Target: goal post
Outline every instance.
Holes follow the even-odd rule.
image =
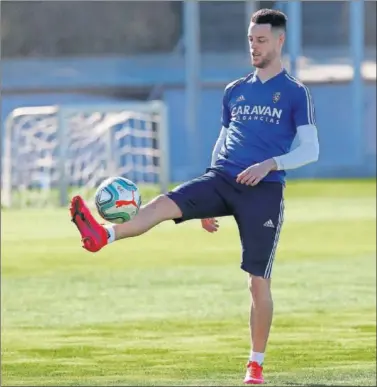
[[[158,185],[161,192],[167,192],[169,185],[169,151],[167,110],[163,101],[146,101],[115,104],[99,104],[64,106],[20,107],[11,112],[5,121],[5,134],[2,164],[2,206],[7,207],[29,206],[34,207],[57,206],[66,206],[70,195],[81,194],[88,200],[93,199],[93,193],[101,181],[110,176],[118,175],[126,177],[138,184]]]

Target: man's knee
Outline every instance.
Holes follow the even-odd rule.
[[[255,276],[250,274],[248,280],[248,285],[254,304],[257,304],[262,302],[271,301],[271,283],[270,279],[264,278],[261,276]]]
[[[153,199],[152,201],[148,203],[148,206],[157,216],[163,220],[168,220],[178,218],[182,216],[182,212],[178,206],[171,198],[164,194],[161,194]]]

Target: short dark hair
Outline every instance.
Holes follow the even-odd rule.
[[[256,24],[269,24],[274,28],[280,28],[286,30],[287,20],[287,16],[282,12],[278,10],[272,9],[260,9],[253,14],[250,21]]]

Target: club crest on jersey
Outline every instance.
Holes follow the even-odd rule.
[[[277,103],[280,99],[281,93],[279,92],[277,92],[273,94],[273,98],[272,98],[274,103]]]

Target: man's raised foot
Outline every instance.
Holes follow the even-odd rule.
[[[71,203],[70,212],[72,221],[76,226],[80,233],[83,245],[83,248],[91,252],[97,252],[106,245],[108,241],[108,237],[106,229],[95,220],[85,202],[81,196],[76,196],[72,198]]]

